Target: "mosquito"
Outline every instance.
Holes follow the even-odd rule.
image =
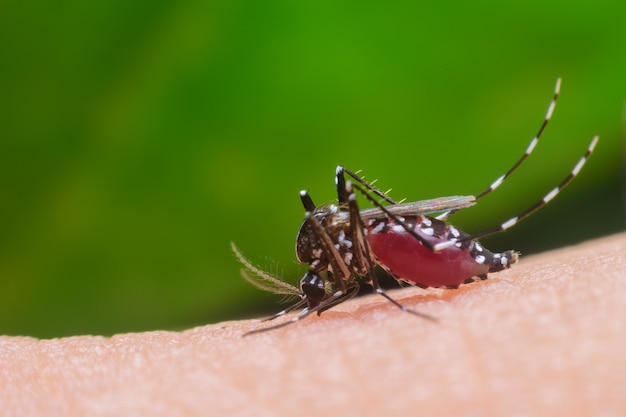
[[[556,83],[553,97],[541,127],[522,155],[509,170],[476,196],[452,196],[414,202],[402,203],[397,202],[349,169],[338,165],[335,175],[338,204],[316,206],[307,191],[300,191],[300,198],[305,210],[305,218],[299,229],[296,241],[296,253],[298,262],[310,265],[298,288],[256,267],[231,243],[233,251],[245,268],[241,272],[247,280],[262,290],[301,298],[298,302],[264,320],[273,320],[295,310],[301,309],[300,313],[281,323],[248,332],[246,335],[280,328],[301,320],[313,313],[318,314],[354,297],[359,291],[359,277],[379,294],[403,311],[436,322],[434,317],[406,307],[387,294],[380,286],[375,273],[375,266],[379,265],[399,281],[422,287],[455,288],[474,281],[487,279],[489,273],[499,272],[518,262],[519,253],[513,250],[497,253],[491,252],[480,244],[477,239],[509,229],[547,204],[577,176],[595,148],[599,136],[593,138],[584,154],[564,179],[541,199],[519,214],[494,227],[475,234],[469,234],[448,223],[447,218],[462,209],[475,205],[477,201],[494,191],[525,161],[535,148],[551,118],[559,95],[561,78]],[[357,200],[357,192],[372,204],[373,208],[360,210]]]

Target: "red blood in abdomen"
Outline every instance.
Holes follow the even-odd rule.
[[[398,279],[425,287],[455,287],[474,276],[486,275],[489,269],[487,265],[479,264],[470,256],[469,252],[454,246],[435,253],[427,249],[412,236],[405,232],[390,231],[386,233],[369,233],[367,238],[378,263],[384,267]],[[417,228],[416,232],[432,243],[443,242],[441,238],[422,234]]]

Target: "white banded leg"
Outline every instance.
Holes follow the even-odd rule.
[[[436,250],[434,245],[430,242],[418,234],[408,225],[401,219],[390,211],[367,192],[366,192],[364,188],[359,185],[352,183],[348,181],[345,186],[352,188],[353,187],[357,189],[367,199],[373,204],[377,207],[389,218],[405,229],[405,231],[417,240],[424,246],[428,249],[432,251]]]
[[[532,139],[524,153],[510,169],[491,184],[487,189],[476,195],[476,201],[492,192],[497,188],[528,158],[535,148],[545,129],[550,121],[557,102],[558,97],[560,92],[561,78],[558,78],[555,87],[553,98],[549,106],[542,124],[539,130],[533,139]],[[448,211],[439,215],[437,219],[444,220],[452,214],[458,211],[459,209]]]
[[[549,192],[540,200],[518,215],[509,219],[497,226],[475,234],[465,238],[457,240],[452,239],[448,241],[434,245],[434,250],[439,251],[451,246],[462,240],[473,240],[507,230],[515,225],[549,203],[555,197],[576,177],[592,153],[600,137],[596,135],[589,144],[586,152],[563,181]]]
[[[306,307],[296,316],[284,322],[275,325],[253,330],[243,334],[244,337],[252,334],[260,333],[284,327],[299,321],[314,313],[320,313],[334,306],[352,298],[358,293],[359,287],[357,283],[353,282],[347,289],[345,292],[338,290],[313,308]],[[288,311],[278,313],[263,321],[267,321],[280,316],[301,306],[306,303],[306,299],[287,309]]]
[[[312,211],[306,211],[305,216],[305,220],[309,223],[319,239],[320,244],[327,258],[331,268],[337,275],[334,281],[338,288],[333,294],[325,298],[318,304],[311,307],[307,307],[302,310],[300,314],[284,322],[271,326],[259,329],[253,330],[244,334],[244,336],[276,329],[281,328],[301,320],[313,313],[321,312],[353,297],[358,291],[358,284],[353,281],[349,281],[351,274],[334,245],[330,237],[324,228],[313,215]],[[290,307],[268,318],[268,320],[272,320],[302,306],[308,301],[305,296],[301,301]],[[300,194],[304,207],[314,207],[312,200],[306,191],[301,191]]]
[[[397,307],[403,311],[432,321],[438,321],[435,317],[416,311],[405,306],[387,294],[380,286],[375,273],[375,264],[371,257],[370,252],[369,244],[364,234],[365,226],[361,217],[352,182],[348,181],[346,184],[346,192],[348,196],[348,200],[350,216],[350,226],[353,238],[353,246],[355,250],[354,260],[361,263],[367,263],[368,277],[369,281],[376,293],[382,296]],[[354,186],[362,193],[370,198],[359,186]]]

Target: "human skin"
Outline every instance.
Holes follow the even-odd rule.
[[[450,416],[575,415],[614,416],[626,415],[626,234],[621,234],[521,259],[520,263],[483,281],[452,290],[402,289],[389,293],[405,305],[438,318],[435,323],[402,312],[380,296],[367,296],[349,301],[321,314],[273,331],[242,337],[242,333],[268,325],[257,320],[225,322],[196,328],[178,333],[162,331],[117,335],[110,338],[85,336],[48,340],[19,337],[0,337],[0,413],[4,416],[314,416],[331,415],[388,416],[439,415]]]

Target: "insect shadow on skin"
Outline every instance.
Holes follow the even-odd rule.
[[[566,177],[540,200],[519,214],[491,228],[475,234],[467,234],[446,221],[449,217],[460,210],[475,205],[477,201],[495,190],[511,175],[534,150],[551,118],[559,95],[561,80],[557,79],[554,94],[541,127],[522,155],[509,170],[476,196],[453,196],[413,202],[397,202],[349,169],[338,165],[335,176],[338,204],[316,206],[307,191],[300,191],[301,201],[305,209],[305,218],[299,229],[296,241],[296,254],[299,262],[310,266],[300,281],[300,289],[256,267],[231,243],[232,250],[243,265],[242,274],[246,280],[262,290],[301,298],[295,304],[265,319],[273,320],[295,310],[302,309],[299,314],[279,324],[250,331],[247,335],[283,327],[301,320],[314,312],[318,314],[354,297],[360,291],[357,277],[361,277],[375,291],[403,311],[436,322],[434,317],[408,308],[389,296],[380,286],[375,273],[375,266],[379,265],[399,281],[426,288],[455,288],[474,281],[487,279],[488,275],[508,268],[518,261],[519,254],[512,250],[494,253],[483,247],[476,239],[509,229],[547,204],[576,177],[596,146],[599,136],[593,138],[584,154]],[[361,210],[358,205],[356,191],[375,207]]]

